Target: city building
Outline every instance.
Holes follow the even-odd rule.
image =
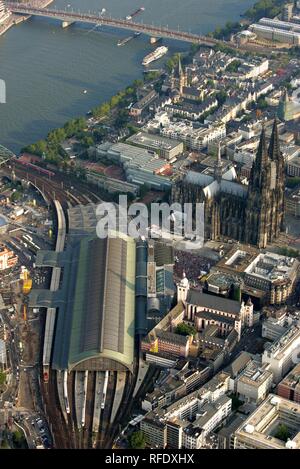
[[[238,413],[231,417],[229,417],[229,421],[223,425],[221,429],[217,432],[218,440],[218,449],[234,449],[234,435],[237,429],[243,424],[247,417],[244,415]]]
[[[177,287],[177,299],[185,304],[185,318],[187,321],[194,322],[195,326],[198,331],[204,330],[211,325],[218,325],[218,334],[222,337],[227,336],[230,331],[235,330],[237,334],[237,339],[240,340],[242,327],[245,326],[252,327],[253,323],[253,305],[250,300],[246,303],[229,299],[214,295],[208,294],[196,289],[190,288],[188,280],[184,277]]]
[[[296,46],[300,46],[300,26],[296,24],[282,21],[274,19],[265,18],[261,18],[258,23],[249,26],[249,30],[256,34],[260,38],[266,39],[270,41],[275,41]]]
[[[147,239],[149,240],[139,240],[136,244],[137,248],[136,263],[136,332],[143,335],[155,327],[165,330],[172,330],[180,320],[181,313],[179,304],[176,308],[171,309],[173,299],[175,292],[175,288],[173,278],[174,254],[172,246],[159,241],[160,240]]]
[[[299,100],[289,96],[287,90],[285,90],[282,97],[279,102],[278,109],[278,114],[279,118],[283,121],[292,121],[298,119],[300,116],[300,102]],[[299,26],[299,31],[300,29],[300,24]]]
[[[12,14],[8,9],[5,4],[5,2],[1,1],[0,2],[0,25],[9,19]]]
[[[259,305],[269,304],[274,305],[279,305],[284,303],[293,295],[294,289],[299,277],[300,269],[300,264],[298,259],[276,254],[268,251],[261,253],[254,248],[246,245],[240,245],[239,248],[234,248],[212,268],[212,273],[207,279],[207,287],[209,291],[220,294],[224,294],[229,293],[232,284],[240,285],[242,295],[245,297],[249,296]]]
[[[273,19],[264,17],[259,20],[259,24],[269,26],[278,29],[282,29],[282,30],[299,32],[300,34],[300,25],[296,24],[292,22],[283,20],[284,21],[275,18]]]
[[[278,385],[277,390],[277,394],[281,397],[285,398],[300,404],[300,364],[298,363],[288,374]]]
[[[183,153],[183,143],[175,140],[162,137],[158,135],[154,135],[143,132],[138,132],[127,139],[127,142],[146,149],[151,150],[157,153],[160,157],[165,159],[170,160],[179,155]]]
[[[185,336],[177,334],[172,332],[164,331],[156,328],[149,333],[146,337],[144,337],[141,343],[141,351],[144,352],[152,351],[157,353],[168,354],[179,357],[187,357],[189,353],[190,345],[192,340],[192,336]]]
[[[206,439],[215,428],[231,414],[232,400],[225,395],[229,388],[229,374],[221,372],[214,377],[200,388],[192,393],[177,400],[165,408],[158,407],[154,410],[146,414],[145,418],[141,422],[141,429],[145,435],[148,443],[152,447],[164,448],[166,447],[179,449],[183,448],[192,449],[198,449],[202,447]]]
[[[164,136],[169,138],[178,140],[184,142],[188,148],[192,150],[196,150],[200,151],[208,146],[209,143],[215,140],[225,137],[226,133],[226,127],[224,123],[216,124],[208,126],[194,127],[191,122],[180,121],[178,122],[171,122],[166,126],[160,129],[160,133]]]
[[[249,416],[235,432],[234,441],[234,449],[300,449],[300,405],[283,398],[270,394],[266,400]],[[284,441],[276,437],[280,425],[284,425],[287,429],[289,434],[289,439]]]
[[[210,97],[205,99],[201,102],[196,104],[184,101],[175,102],[169,104],[169,103],[164,106],[164,109],[169,116],[176,117],[180,116],[181,118],[186,119],[193,121],[197,121],[205,114],[214,109],[218,107],[218,100],[214,97]]]
[[[294,3],[286,3],[283,8],[282,17],[283,21],[288,22],[292,19],[293,15],[294,7]]]
[[[296,177],[300,178],[300,156],[295,156],[295,157],[288,161],[287,162],[286,166],[287,170],[287,175],[291,177]]]
[[[158,154],[153,151],[148,150],[124,143],[117,143],[115,144],[107,142],[97,146],[96,153],[97,157],[101,160],[103,158],[114,163],[119,165],[123,168],[126,175],[126,179],[129,184],[133,186],[141,186],[146,185],[149,189],[164,190],[169,189],[171,186],[170,176],[164,175],[164,172],[169,173],[171,168],[168,162],[164,158],[159,158]]]
[[[30,307],[44,307],[56,309],[56,326],[52,336],[44,338],[49,341],[49,347],[51,352],[51,369],[56,370],[79,371],[125,371],[133,372],[134,355],[135,313],[136,245],[133,239],[121,233],[114,233],[114,237],[100,238],[95,235],[97,220],[96,205],[90,204],[86,206],[77,206],[69,209],[68,215],[69,223],[68,242],[65,250],[61,253],[39,250],[35,265],[42,266],[60,267],[63,271],[62,279],[59,289],[55,292],[41,289],[31,290],[30,299]]]
[[[278,340],[282,335],[286,332],[287,328],[293,324],[293,319],[287,316],[286,310],[282,309],[283,310],[276,311],[269,317],[264,320],[262,326],[262,337],[263,337],[272,341]]]
[[[236,390],[238,398],[246,402],[252,402],[257,404],[264,400],[267,396],[271,387],[273,377],[272,372],[268,370],[268,365],[261,366],[257,364],[253,361],[250,361],[246,367],[237,379]]]
[[[278,383],[292,367],[297,357],[300,343],[300,326],[297,324],[293,324],[284,332],[285,333],[272,343],[265,344],[265,349],[262,356],[262,364],[269,364],[269,369],[273,374],[273,379],[274,383]]]
[[[147,110],[152,103],[158,98],[158,93],[154,90],[152,90],[147,93],[138,101],[130,108],[130,115],[134,118],[138,120],[140,120],[142,116]]]
[[[14,253],[14,252],[9,250],[3,245],[1,246],[0,247],[0,271],[2,271],[11,268],[15,266],[18,260],[18,258]]]
[[[87,182],[104,190],[111,194],[118,193],[129,194],[133,194],[134,196],[138,196],[140,191],[140,186],[136,184],[132,184],[126,181],[117,179],[110,177],[104,175],[92,170],[88,170],[86,173],[86,178]]]
[[[160,448],[164,449],[167,444],[167,427],[165,423],[161,419],[157,418],[151,413],[147,414],[140,424],[140,428],[144,435],[148,444],[155,448]]]
[[[245,270],[244,282],[248,287],[266,292],[268,297],[267,300],[271,305],[285,303],[290,296],[293,293],[296,282],[299,276],[299,262],[296,258],[287,257],[270,252],[266,252],[258,255],[249,265]]]
[[[7,232],[8,226],[9,223],[7,218],[2,214],[0,216],[0,233],[3,234]]]
[[[197,369],[185,369],[180,371],[174,375],[168,373],[167,378],[163,383],[159,382],[151,393],[147,393],[142,402],[142,409],[146,411],[151,411],[159,407],[166,407],[176,400],[194,391],[206,382],[210,376],[212,371],[208,366],[197,365]]]

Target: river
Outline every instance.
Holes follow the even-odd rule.
[[[39,18],[32,18],[8,31],[4,36],[0,37],[0,78],[6,81],[7,95],[6,104],[0,104],[0,143],[17,153],[25,145],[45,137],[50,129],[60,126],[70,118],[83,115],[95,105],[107,99],[116,92],[142,76],[141,60],[151,49],[148,37],[143,35],[120,47],[116,45],[120,38],[128,36],[128,32],[101,28],[92,29],[91,25],[76,25],[63,29],[57,21]],[[206,33],[230,20],[237,20],[246,9],[253,4],[255,0],[57,0],[51,6],[65,8],[69,3],[74,10],[89,11],[99,11],[103,8],[114,17],[124,17],[141,6],[145,6],[145,11],[136,20],[180,29],[197,33]],[[169,54],[182,50],[186,50],[191,46],[175,41],[164,41],[169,47]]]

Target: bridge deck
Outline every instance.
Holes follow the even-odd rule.
[[[68,22],[81,22],[97,24],[139,32],[153,36],[157,36],[172,39],[199,44],[214,45],[223,42],[218,40],[201,35],[169,29],[168,27],[156,26],[134,22],[130,20],[119,19],[101,16],[101,13],[97,14],[91,14],[62,10],[42,8],[36,8],[21,4],[7,2],[7,7],[14,13],[53,18]]]

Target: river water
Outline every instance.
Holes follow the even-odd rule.
[[[8,31],[4,36],[0,37],[0,78],[6,80],[7,94],[7,104],[0,104],[0,143],[16,152],[23,146],[45,137],[50,129],[60,126],[70,118],[83,115],[94,106],[103,101],[141,76],[143,69],[141,62],[143,57],[152,49],[147,36],[142,35],[122,47],[117,47],[117,41],[121,38],[128,36],[128,32],[112,30],[107,28],[92,30],[91,25],[75,25],[63,30],[58,22],[39,18],[32,18]],[[135,20],[158,25],[167,25],[174,28],[204,34],[229,20],[237,20],[246,9],[253,4],[255,0],[57,0],[51,6],[64,8],[68,5],[75,10],[100,12],[103,7],[114,17],[125,17],[141,6],[145,6],[145,11]],[[169,47],[169,54],[182,50],[186,50],[191,46],[175,41],[164,41]]]

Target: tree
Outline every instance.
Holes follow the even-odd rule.
[[[159,77],[160,75],[161,74],[157,71],[150,71],[152,72],[147,72],[145,76],[145,81],[148,82],[153,81]]]
[[[290,435],[290,433],[287,426],[283,424],[280,424],[278,427],[276,432],[274,436],[279,439],[285,442],[287,442],[288,439]]]
[[[267,102],[264,98],[260,97],[257,102],[257,108],[261,110],[263,110],[267,108],[268,107],[268,103]]]
[[[216,97],[219,105],[220,106],[224,104],[227,98],[227,94],[226,91],[222,90],[221,91],[217,93]]]
[[[143,86],[143,80],[139,79],[135,79],[137,80],[134,80],[133,85],[134,89],[136,89],[142,86]]]
[[[244,16],[252,21],[252,20],[256,21],[262,17],[270,17],[272,18],[278,15],[281,11],[282,5],[286,4],[286,0],[260,0],[255,3],[255,5],[247,10]]]
[[[12,438],[14,446],[14,447],[19,449],[22,448],[26,448],[27,444],[26,445],[26,440],[24,435],[20,430],[16,430],[18,431],[13,432]]]
[[[172,57],[167,60],[166,65],[168,71],[170,72],[174,69],[175,69],[178,64],[179,60],[180,54],[177,53],[172,56]]]
[[[1,444],[1,449],[10,449],[10,447],[7,440],[6,439],[2,439]]]
[[[117,129],[119,129],[123,127],[127,124],[128,120],[128,111],[125,109],[121,109],[118,113],[116,118],[114,124]]]
[[[0,372],[0,386],[3,386],[6,382],[6,374],[1,371]]]
[[[232,72],[236,73],[237,72],[239,68],[242,63],[240,60],[236,60],[232,61],[228,66],[227,65],[226,72],[231,72],[232,74]]]
[[[144,449],[146,444],[145,436],[143,432],[141,431],[137,431],[133,433],[132,434],[130,437],[130,447],[134,449]]]
[[[300,253],[299,251],[295,249],[289,248],[286,245],[285,247],[281,247],[279,250],[279,254],[289,257],[295,258],[299,257]]]
[[[11,201],[14,202],[18,201],[21,197],[21,193],[19,191],[15,191],[15,193],[14,191],[11,197]]]
[[[58,144],[65,140],[66,136],[65,130],[62,128],[58,128],[60,129],[55,129],[49,132],[48,137],[47,135],[47,140],[49,144]]]
[[[180,323],[176,328],[175,333],[185,336],[190,335],[195,335],[196,333],[196,329],[192,326],[186,323]]]

